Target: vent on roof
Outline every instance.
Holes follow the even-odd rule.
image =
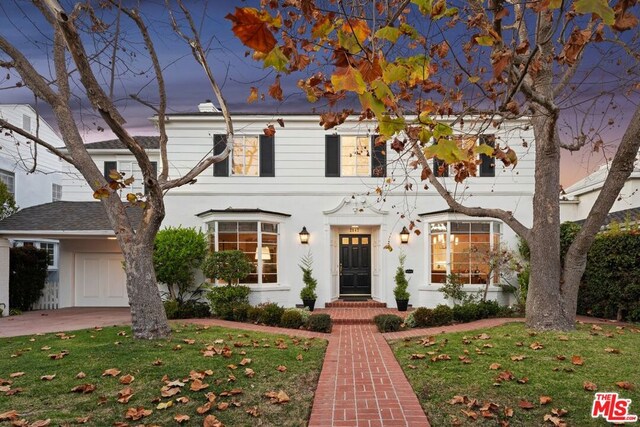
[[[214,106],[212,102],[203,102],[205,103],[200,103],[198,106],[199,111],[202,112],[220,112],[220,110]]]

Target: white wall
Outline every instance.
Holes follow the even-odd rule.
[[[561,202],[561,221],[573,221],[585,219],[588,215],[596,200],[600,193],[600,185],[593,190],[576,196],[574,201],[566,202]],[[640,207],[640,171],[635,171],[625,183],[609,212],[615,212]]]
[[[52,183],[61,184],[62,178],[61,168],[63,167],[62,162],[58,157],[40,146],[36,147],[35,142],[27,143],[25,138],[16,134],[12,136],[6,136],[4,130],[0,135],[0,169],[15,173],[15,197],[17,205],[21,208],[52,202]],[[31,129],[25,129],[36,135],[37,114],[30,105],[0,104],[0,117],[19,127],[23,128],[23,116],[29,117],[31,122]],[[55,146],[62,146],[63,142],[49,125],[40,117],[39,137]],[[34,164],[35,157],[36,171],[32,173],[28,173]]]

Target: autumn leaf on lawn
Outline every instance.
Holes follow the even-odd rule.
[[[44,381],[49,381],[53,380],[56,376],[56,374],[51,374],[53,375],[44,375],[39,378]]]
[[[426,358],[426,354],[418,353],[414,353],[416,354],[411,354],[410,358],[411,360],[422,359]]]
[[[558,417],[551,414],[545,414],[543,418],[545,422],[547,421],[551,423],[556,427],[563,427],[567,425],[566,422],[565,422]]]
[[[174,416],[174,420],[179,423],[184,423],[190,420],[190,418],[188,415],[182,414],[178,414]]]
[[[541,405],[545,405],[551,402],[552,400],[552,398],[548,396],[540,396],[539,400]]]
[[[194,380],[190,385],[190,390],[193,391],[199,391],[205,389],[209,387],[209,384],[206,384],[204,383],[200,380]]]
[[[287,367],[283,365],[280,365],[275,369],[280,372],[285,372],[287,369]]]
[[[34,423],[29,424],[30,427],[46,427],[50,425],[51,424],[51,420],[49,419],[45,419],[47,420],[39,420],[32,422]]]
[[[122,384],[127,385],[132,383],[135,379],[135,377],[129,374],[128,374],[121,377],[120,376],[119,382]]]
[[[125,418],[130,419],[135,421],[139,420],[144,417],[151,415],[153,411],[144,409],[145,408],[141,406],[139,407],[132,407],[128,409],[125,415]]]
[[[189,345],[193,345],[195,343],[195,339],[183,339],[183,342]]]
[[[501,368],[501,365],[498,363],[492,363],[489,367],[490,370],[497,370]]]
[[[83,372],[79,372],[76,376],[77,379],[82,379],[86,377],[86,374]]]
[[[179,403],[185,404],[189,402],[190,401],[189,397],[185,396],[183,396],[178,398],[175,400]]]
[[[457,395],[455,395],[452,399],[448,401],[451,404],[465,404],[469,401],[468,400],[467,396]]]
[[[90,416],[86,416],[84,417],[76,417],[75,419],[75,423],[78,424],[84,424],[88,423],[91,418]]]
[[[544,346],[540,343],[536,341],[537,342],[533,342],[529,347],[533,350],[539,350],[544,348]]]
[[[203,405],[197,408],[196,407],[196,412],[201,415],[202,415],[210,411],[211,409],[212,401],[208,401]]]
[[[159,403],[156,407],[156,409],[161,410],[167,409],[173,406],[173,401],[171,400],[168,401]]]
[[[552,414],[556,416],[561,417],[567,414],[569,412],[565,409],[563,409],[553,408],[551,411]]]
[[[86,394],[91,393],[96,390],[96,386],[92,384],[86,384],[78,385],[71,389],[71,392],[81,393]]]
[[[534,407],[533,403],[530,402],[526,400],[521,400],[518,404],[519,407],[523,409],[533,409]]]
[[[269,21],[274,19],[267,13],[261,13],[256,9],[247,7],[243,8],[236,7],[234,14],[228,14],[224,17],[233,22],[232,30],[235,34],[245,46],[252,48],[259,52],[266,53],[270,52],[276,45],[276,40],[269,27]]]
[[[217,409],[221,411],[224,411],[228,409],[229,405],[229,403],[225,402],[221,402],[217,405]]]
[[[163,362],[161,359],[157,359],[151,363],[153,364],[151,365],[156,366],[160,366],[164,363]]]
[[[205,394],[205,396],[208,400],[210,402],[214,402],[216,400],[216,396],[215,393],[211,392],[209,392]]]
[[[575,365],[582,366],[584,363],[583,359],[578,355],[573,355],[571,359],[572,364]]]
[[[282,390],[278,392],[272,391],[265,393],[265,397],[271,398],[270,399],[271,403],[274,404],[279,404],[289,402],[290,400],[289,396]]]
[[[468,410],[461,410],[462,413],[466,415],[466,416],[475,420],[479,417],[478,416],[477,412]]]
[[[613,354],[620,354],[620,350],[618,349],[608,347],[604,349],[605,351],[605,352]]]
[[[616,382],[616,385],[621,388],[627,390],[633,390],[634,388],[633,384],[627,381],[619,381],[621,382]]]
[[[224,427],[224,424],[220,421],[213,415],[208,415],[204,420],[204,422],[203,427]]]
[[[243,358],[239,363],[239,365],[244,366],[251,363],[252,359],[248,358]]]
[[[15,410],[11,410],[3,413],[0,413],[0,422],[5,421],[9,421],[18,418],[18,412]]]
[[[170,397],[174,396],[179,393],[180,393],[180,388],[175,387],[163,386],[161,389],[161,396],[164,397]]]
[[[593,391],[597,390],[597,386],[595,383],[587,381],[586,381],[583,383],[583,387],[585,391]]]
[[[245,375],[250,378],[253,378],[255,374],[254,370],[250,368],[245,368]]]
[[[130,387],[126,387],[118,392],[118,394],[117,401],[120,403],[125,404],[129,402],[134,393],[132,389]]]
[[[103,378],[105,376],[117,377],[121,372],[121,371],[115,368],[111,368],[106,370],[102,373]]]
[[[49,354],[48,357],[53,360],[59,360],[63,358],[70,353],[64,349],[63,351],[59,353]]]
[[[563,341],[569,341],[569,337],[565,335],[560,335],[559,337],[558,335],[558,340]]]
[[[10,378],[15,378],[20,377],[25,375],[25,372],[15,372],[10,374]]]
[[[513,408],[507,407],[505,407],[503,412],[506,418],[507,417],[513,417],[514,413],[514,412]]]

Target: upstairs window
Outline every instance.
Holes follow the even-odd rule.
[[[15,174],[12,172],[7,171],[3,170],[0,170],[0,182],[4,183],[7,188],[7,191],[13,195],[15,198]]]
[[[233,148],[228,158],[220,162],[214,164],[214,176],[252,176],[271,177],[275,176],[275,155],[274,136],[269,137],[265,135],[235,135]],[[226,135],[214,135],[214,155],[218,155],[222,153],[226,147],[226,143],[227,139]]]
[[[58,184],[53,183],[52,186],[52,201],[60,201],[62,198],[62,186]]]
[[[29,133],[31,133],[31,117],[28,115],[24,114],[22,118],[23,124],[22,126],[23,130]]]
[[[105,178],[108,183],[110,183],[114,180],[109,176],[112,170],[114,170],[124,174],[125,179],[133,175],[134,179],[133,183],[128,187],[120,191],[124,195],[131,192],[136,193],[148,194],[148,190],[144,184],[142,173],[136,162],[128,161],[104,161],[103,173]],[[152,172],[157,178],[157,162],[153,161],[151,162]]]
[[[260,221],[217,221],[208,223],[210,251],[241,250],[253,267],[252,272],[245,278],[240,280],[240,284],[276,284],[278,280],[278,224]]]
[[[484,143],[491,147],[495,147],[495,135],[480,135],[479,137],[471,136],[452,136],[458,141],[458,145],[462,151],[466,151],[477,145]],[[477,158],[479,162],[478,169],[478,176],[483,177],[495,177],[495,158],[481,153]],[[435,176],[440,177],[446,177],[450,176],[450,166],[443,161],[435,157],[433,159],[433,171]]]
[[[364,177],[368,176],[375,177],[382,177],[386,176],[386,141],[382,142],[376,142],[377,136],[326,135],[325,140],[325,177],[344,177],[351,176]]]

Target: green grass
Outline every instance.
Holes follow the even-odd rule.
[[[88,424],[110,426],[117,422],[128,422],[132,425],[179,425],[173,418],[177,414],[189,415],[191,420],[183,425],[203,425],[204,415],[198,415],[196,409],[207,401],[205,393],[212,392],[219,396],[210,412],[228,426],[270,425],[279,426],[298,426],[307,424],[327,342],[321,339],[295,339],[285,336],[212,327],[204,328],[191,325],[179,325],[170,340],[156,341],[139,341],[131,339],[129,327],[115,327],[68,332],[72,339],[63,339],[53,334],[0,339],[0,378],[13,381],[12,389],[21,388],[22,392],[9,396],[0,391],[0,413],[15,409],[28,422],[51,418],[51,425],[73,424],[77,417],[92,416]],[[188,390],[191,382],[185,381],[192,370],[199,371],[212,370],[213,374],[202,380],[210,386],[198,392]],[[171,380],[181,379],[186,384],[176,396],[159,400],[165,374]],[[125,374],[133,375],[136,379],[129,385],[135,393],[127,404],[117,403],[117,392],[127,387],[118,381]],[[154,410],[151,415],[138,421],[125,420],[127,408],[139,406]],[[233,352],[228,358],[218,355],[205,358],[202,352],[209,344],[220,348],[227,346]],[[283,391],[292,399],[287,404],[273,404],[264,395],[267,391]],[[70,393],[73,387],[86,383],[93,384],[98,388],[91,394]],[[229,402],[241,402],[239,408],[232,405],[226,410],[217,410],[218,402]],[[116,377],[103,377],[102,372],[113,367],[122,372]],[[221,392],[241,388],[242,394],[221,398]],[[66,350],[70,353],[60,360],[50,359],[49,355]],[[173,400],[173,406],[164,410],[157,410],[158,403]],[[250,416],[245,410],[258,406],[259,417]],[[253,379],[245,376],[245,368],[251,368],[255,373]],[[189,403],[178,403],[175,398],[189,396]],[[56,374],[52,381],[40,380],[41,376]],[[239,366],[242,358],[250,358],[251,362],[245,366]],[[24,376],[9,378],[14,372],[24,372]],[[80,371],[87,375],[83,380],[75,377]],[[287,368],[284,373],[276,369],[280,364]],[[278,348],[278,342],[283,342],[288,348]],[[184,339],[195,340],[193,344],[185,343]],[[152,363],[159,359],[163,362],[157,366]],[[236,365],[237,369],[229,369],[230,364]],[[0,422],[3,427],[10,422]]]
[[[640,329],[628,326],[622,330],[612,326],[602,326],[602,331],[589,325],[579,325],[574,333],[534,333],[519,323],[461,333],[435,335],[435,345],[425,346],[417,339],[395,341],[391,343],[396,356],[428,416],[433,426],[462,425],[497,425],[502,420],[508,421],[510,426],[532,426],[553,425],[544,421],[544,415],[551,413],[552,408],[564,408],[569,412],[561,418],[569,425],[582,427],[608,425],[603,419],[592,420],[590,413],[595,392],[583,390],[584,381],[595,383],[598,391],[618,392],[623,398],[632,399],[630,414],[640,414]],[[466,405],[449,403],[457,395],[478,400],[479,405],[470,408]],[[495,417],[484,419],[479,409],[487,402],[495,403],[500,407],[492,411]],[[508,370],[514,375],[515,379],[496,382],[497,375]],[[628,381],[634,386],[634,390],[624,390],[615,384],[621,381]],[[518,403],[523,400],[533,403],[533,409],[521,409]],[[572,355],[580,356],[585,364],[581,366],[572,364]],[[431,361],[431,357],[448,354],[452,360]],[[540,396],[549,396],[553,400],[545,405],[540,405]],[[474,411],[479,417],[475,421],[461,411]],[[507,406],[515,411],[512,417],[505,417],[504,410]],[[537,341],[544,347],[534,351],[530,346]],[[424,359],[411,359],[411,354],[426,354]],[[511,356],[526,356],[522,361],[512,361]],[[465,364],[459,356],[466,356],[472,363]],[[494,362],[502,366],[496,370],[489,369]],[[490,339],[479,339],[482,333],[489,335]],[[529,380],[523,384],[516,381],[525,377]],[[605,351],[606,348],[617,350],[618,354]],[[559,360],[558,356],[564,356],[566,360]]]

